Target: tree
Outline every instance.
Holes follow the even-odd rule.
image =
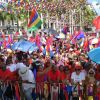
[[[84,13],[84,16],[85,24],[87,24],[91,25],[93,22],[94,17],[95,19],[96,13],[95,12],[90,6],[86,5],[86,7],[85,5],[83,9]]]

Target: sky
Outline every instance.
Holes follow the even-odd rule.
[[[94,8],[98,15],[100,15],[100,4],[100,0],[87,0],[88,3],[92,4]],[[98,3],[99,5],[95,5]]]

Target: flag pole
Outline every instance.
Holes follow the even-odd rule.
[[[41,11],[41,19],[43,23],[43,15]],[[41,29],[43,29],[43,24],[42,22]]]
[[[28,24],[26,25],[28,25],[30,20],[29,16],[29,12],[30,10],[28,8],[28,19],[27,20]],[[30,5],[30,1],[28,1],[29,6]]]
[[[28,24],[29,22],[29,8],[28,10]]]

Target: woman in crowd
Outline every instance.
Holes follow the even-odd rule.
[[[48,71],[50,70],[52,65],[51,65],[50,59],[48,63],[49,63],[49,66],[47,68],[44,69],[44,66],[42,65],[42,62],[40,62],[40,64],[38,65],[37,73],[36,73],[36,91],[38,95],[40,100],[42,99],[42,97],[45,97],[47,99],[48,96],[47,96],[44,94],[44,86],[46,81],[47,82],[47,79],[45,79],[46,76]],[[48,91],[47,91],[48,92]],[[48,94],[47,95],[48,95]]]

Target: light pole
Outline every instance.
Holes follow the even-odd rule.
[[[7,27],[7,34],[9,34],[9,31],[11,26],[9,25],[7,25],[6,29]]]

